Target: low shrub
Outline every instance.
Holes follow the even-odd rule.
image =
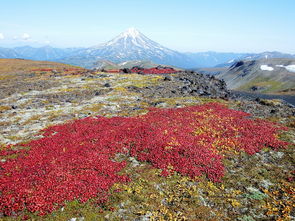
[[[11,215],[26,210],[44,215],[62,206],[67,201],[78,200],[82,202],[95,198],[99,204],[105,202],[108,196],[108,191],[114,183],[125,182],[129,180],[128,175],[120,175],[119,172],[126,166],[126,162],[115,160],[118,153],[122,153],[136,158],[140,161],[150,162],[154,167],[162,169],[162,176],[169,176],[173,171],[192,178],[205,175],[212,181],[219,182],[224,174],[223,157],[230,151],[235,152],[244,151],[252,155],[265,147],[279,148],[286,147],[287,143],[277,139],[278,131],[285,129],[273,123],[262,120],[252,119],[246,113],[229,109],[219,104],[212,103],[202,105],[172,109],[150,109],[149,113],[135,117],[117,117],[109,118],[99,117],[82,119],[48,128],[43,131],[43,138],[38,139],[22,145],[22,150],[9,146],[1,151],[0,156],[4,157],[11,154],[17,154],[15,158],[8,158],[0,163],[0,212],[6,215]]]

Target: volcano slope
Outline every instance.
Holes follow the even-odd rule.
[[[191,72],[183,72],[171,75],[150,75],[101,73],[55,63],[47,64],[29,61],[9,60],[13,68],[7,70],[7,61],[3,62],[0,68],[2,96],[0,102],[1,153],[0,175],[0,215],[3,220],[21,219],[44,220],[292,220],[294,216],[294,109],[281,101],[274,100],[252,101],[231,99],[223,81]]]

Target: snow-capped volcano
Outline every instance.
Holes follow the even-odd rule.
[[[132,61],[148,61],[157,64],[169,65],[181,68],[221,67],[228,67],[240,60],[254,60],[276,58],[295,58],[295,54],[286,54],[278,52],[267,52],[254,54],[252,53],[234,53],[214,52],[210,51],[206,52],[186,53],[181,53],[163,46],[147,37],[135,28],[130,28],[108,42],[95,46],[87,48],[53,48],[48,46],[39,48],[34,48],[30,46],[11,48],[0,48],[0,58],[20,58],[38,60],[47,60],[60,62],[68,64],[76,65],[87,68],[94,68],[99,61],[103,62],[107,60],[107,61],[118,64],[123,62]],[[198,44],[197,39],[196,40],[196,44]]]
[[[100,45],[98,48],[108,46],[115,46],[122,47],[126,49],[130,47],[134,47],[146,49],[165,49],[164,47],[148,38],[136,29],[134,28],[129,28],[124,32],[119,35],[113,39],[104,44]]]
[[[119,35],[115,38],[108,42],[106,43],[108,44],[112,44],[116,42],[121,39],[126,39],[130,38],[135,40],[134,41],[135,43],[138,38],[138,40],[145,36],[136,29],[134,28],[130,28],[128,29],[124,32]]]
[[[89,48],[84,52],[88,58],[93,57],[106,59],[116,63],[133,60],[149,60],[161,64],[173,65],[180,66],[185,66],[189,59],[187,56],[173,50],[167,48],[153,41],[147,37],[135,28],[130,28],[111,40],[103,44]]]
[[[135,28],[130,28],[123,32],[116,37],[105,43],[75,52],[70,56],[64,58],[58,61],[65,63],[76,65],[88,68],[93,68],[98,61],[103,61],[107,60],[116,64],[128,61],[149,61],[153,63],[167,65],[183,68],[208,67],[212,67],[226,62],[226,67],[232,64],[227,62],[231,60],[235,61],[235,59],[240,59],[254,54],[240,53],[223,53],[211,52],[189,53],[181,53],[165,47],[147,37]]]

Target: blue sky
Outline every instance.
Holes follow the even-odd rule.
[[[39,46],[48,44],[58,47],[86,47],[100,44],[109,40],[130,27],[135,27],[148,37],[161,44],[174,50],[195,52],[204,51],[258,52],[275,50],[290,53],[295,53],[295,0],[213,0],[209,1],[203,0],[94,0],[1,0],[0,17],[0,47],[10,47],[18,45],[32,45]]]

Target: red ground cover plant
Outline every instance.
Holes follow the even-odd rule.
[[[135,157],[140,161],[150,162],[154,166],[163,170],[164,177],[174,171],[193,178],[203,175],[216,182],[220,181],[224,173],[222,159],[227,151],[245,151],[250,154],[254,154],[266,146],[276,148],[286,147],[287,143],[277,139],[278,131],[286,129],[267,121],[251,119],[246,113],[229,109],[219,104],[211,103],[209,104],[173,109],[151,109],[148,114],[136,117],[87,118],[60,125],[53,126],[43,131],[44,137],[22,145],[24,150],[12,150],[12,145],[1,151],[0,156],[16,154],[17,158],[12,158],[0,163],[0,211],[6,215],[16,214],[25,209],[31,212],[37,212],[41,215],[47,214],[60,207],[67,201],[77,199],[83,202],[93,198],[98,199],[98,203],[104,202],[107,198],[109,189],[115,182],[126,182],[130,179],[125,175],[117,174],[126,166],[126,162],[115,162],[116,154],[121,153]]]
[[[39,69],[32,69],[32,71],[39,71],[50,72],[54,70],[51,68],[43,68]]]

